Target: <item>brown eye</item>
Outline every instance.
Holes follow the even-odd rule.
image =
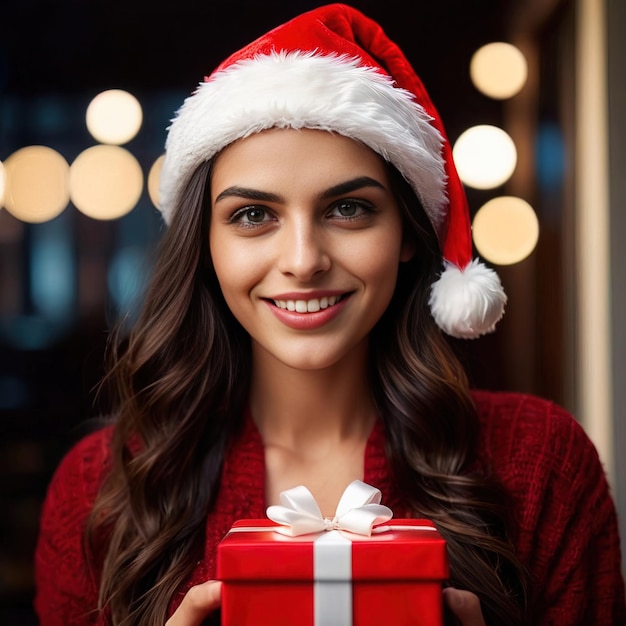
[[[366,202],[349,199],[343,199],[334,204],[330,211],[330,215],[335,218],[341,218],[352,219],[364,217],[373,211],[373,207]]]
[[[256,206],[242,208],[236,212],[230,219],[230,223],[245,227],[260,226],[271,220],[271,215],[265,208]]]
[[[265,210],[258,208],[252,208],[247,210],[246,210],[243,216],[248,222],[257,224],[263,222],[266,216]]]
[[[352,202],[342,202],[337,205],[337,210],[340,215],[344,217],[352,217],[357,214],[358,208],[356,204]]]

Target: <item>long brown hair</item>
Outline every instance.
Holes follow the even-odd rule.
[[[249,339],[226,306],[213,271],[208,246],[210,211],[210,163],[205,163],[194,174],[162,240],[140,318],[129,337],[114,341],[109,379],[118,402],[112,448],[112,465],[89,519],[85,546],[100,587],[100,606],[114,626],[165,623],[170,600],[195,565],[204,540],[204,524],[216,497],[225,449],[241,422],[250,376]],[[412,238],[417,252],[409,263],[402,264],[393,301],[371,334],[370,374],[374,396],[387,431],[387,455],[402,494],[415,514],[433,519],[448,542],[453,584],[479,594],[487,624],[523,624],[525,576],[508,539],[503,490],[493,481],[470,470],[479,422],[463,370],[430,316],[427,303],[430,287],[441,267],[437,238],[417,199],[400,175],[390,166],[397,201],[403,213],[406,236]]]
[[[478,470],[475,454],[479,430],[478,416],[470,392],[466,373],[429,312],[430,287],[441,270],[439,244],[431,225],[410,187],[395,169],[390,168],[396,197],[404,218],[404,232],[413,234],[415,253],[410,262],[401,264],[394,299],[370,336],[372,390],[387,431],[386,451],[400,492],[415,514],[433,520],[447,541],[452,585],[473,591],[479,596],[486,624],[511,625],[526,624],[526,571],[517,558],[509,536],[511,524],[509,496],[498,482]]]

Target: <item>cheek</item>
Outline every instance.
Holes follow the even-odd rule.
[[[370,281],[376,286],[381,299],[385,301],[384,309],[389,302],[395,289],[400,260],[397,254],[392,255],[386,254],[382,251],[378,256],[377,263],[372,265],[370,271]]]
[[[244,242],[240,246],[238,241],[234,241],[226,237],[220,239],[218,235],[210,239],[210,249],[214,270],[219,284],[225,299],[230,308],[234,310],[238,305],[238,298],[248,294],[252,288],[259,280],[263,269],[259,261],[260,255]]]
[[[395,280],[403,254],[401,236],[399,232],[393,232],[383,237],[377,237],[365,244],[354,258],[358,258],[364,276],[377,282],[389,283],[390,290],[393,291]]]
[[[371,249],[365,268],[364,280],[370,284],[375,296],[374,306],[377,315],[381,315],[387,308],[395,292],[400,264],[402,260],[402,254],[400,243],[394,240],[390,241],[379,242],[377,246]]]
[[[216,276],[223,293],[227,300],[229,291],[235,288],[237,284],[237,279],[240,275],[240,270],[238,266],[239,260],[238,255],[233,253],[232,247],[227,245],[216,236],[212,236],[210,242],[210,251],[213,265]]]

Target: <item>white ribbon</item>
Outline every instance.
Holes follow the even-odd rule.
[[[346,531],[370,537],[374,526],[388,521],[394,516],[390,508],[380,504],[383,495],[379,490],[357,479],[349,485],[341,496],[334,518],[324,518],[314,497],[306,487],[299,486],[280,493],[281,504],[267,507],[267,517],[279,525],[274,531],[293,537],[311,533],[322,533],[314,541],[314,626],[352,626],[352,542],[337,531]]]
[[[377,526],[389,521],[393,516],[391,509],[380,504],[382,497],[381,491],[357,479],[349,485],[341,496],[334,518],[324,518],[318,504],[312,494],[304,485],[280,492],[281,505],[268,506],[266,513],[268,518],[280,525],[276,527],[234,527],[231,532],[273,531],[292,537],[308,534],[317,534],[313,541],[314,626],[352,626],[352,541],[339,530],[366,536],[389,531],[422,530],[436,531],[434,526],[419,525]]]
[[[370,537],[374,526],[389,521],[393,515],[391,509],[381,504],[382,494],[379,490],[359,480],[355,480],[346,489],[342,495],[333,519],[324,518],[317,502],[309,490],[303,485],[281,492],[280,497],[282,505],[275,505],[268,507],[266,513],[268,518],[281,525],[273,530],[289,536],[297,536],[305,534],[336,530],[342,530]]]
[[[322,533],[314,542],[314,609],[313,622],[314,626],[352,626],[353,622],[352,587],[352,542],[341,533],[336,530]]]

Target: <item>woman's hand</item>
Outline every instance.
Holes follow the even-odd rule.
[[[170,619],[167,621],[165,626],[200,626],[205,618],[211,613],[221,606],[221,582],[217,581],[207,581],[207,582],[191,587],[183,599],[181,603]]]
[[[170,619],[166,622],[166,626],[199,626],[206,617],[221,605],[221,583],[217,581],[208,581],[204,583],[190,588],[180,605]],[[478,597],[471,592],[450,587],[443,590],[444,600],[447,606],[457,618],[462,626],[486,626],[482,613]]]
[[[486,626],[482,613],[479,598],[471,592],[450,587],[443,589],[444,600],[447,606],[457,618],[461,626]]]

